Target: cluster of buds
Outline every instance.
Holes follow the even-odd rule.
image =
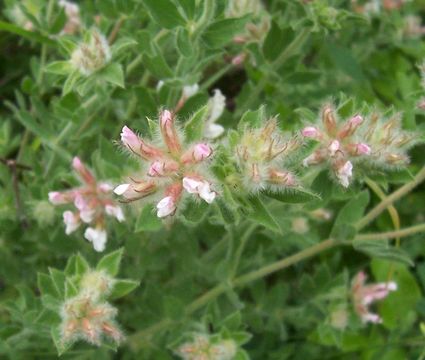
[[[111,59],[111,53],[109,45],[105,37],[96,30],[93,30],[90,35],[88,41],[80,44],[72,53],[70,61],[71,65],[83,75],[88,76],[105,66]]]
[[[185,360],[229,360],[233,359],[237,351],[237,347],[236,343],[232,340],[223,340],[216,342],[212,342],[210,338],[206,335],[197,334],[194,337],[193,341],[182,345],[177,349],[177,354]]]
[[[187,193],[195,195],[208,203],[212,203],[216,196],[216,192],[211,189],[211,184],[203,175],[208,172],[207,163],[213,153],[211,146],[206,143],[199,143],[184,145],[175,123],[175,117],[169,110],[165,110],[160,113],[159,125],[163,144],[155,145],[149,143],[137,135],[125,125],[122,130],[121,139],[124,146],[132,153],[143,160],[149,163],[146,174],[140,179],[131,178],[131,183],[125,183],[116,187],[114,191],[117,195],[123,195],[126,203],[145,198],[152,201],[157,201],[157,216],[163,218],[174,214],[185,190]]]
[[[278,191],[286,187],[292,187],[297,186],[297,181],[293,173],[281,168],[282,157],[287,157],[301,146],[300,141],[296,138],[292,138],[288,140],[284,141],[278,132],[276,119],[270,119],[263,128],[250,129],[246,129],[239,144],[236,149],[237,162],[242,173],[244,185],[247,189],[258,191],[267,188]]]
[[[62,34],[72,35],[76,33],[80,30],[81,26],[80,11],[79,6],[75,3],[65,0],[59,0],[58,5],[63,8],[66,16],[67,20],[62,30]]]
[[[113,280],[109,276],[102,272],[89,270],[82,278],[80,285],[80,292],[74,297],[66,301],[63,305],[61,311],[61,320],[60,331],[62,344],[70,344],[79,340],[83,340],[95,345],[100,346],[103,338],[110,339],[117,344],[121,343],[124,338],[123,334],[115,322],[115,318],[117,314],[117,310],[103,299],[109,294],[113,284]]]
[[[318,164],[328,161],[335,175],[342,186],[348,187],[352,176],[353,165],[351,160],[371,154],[371,147],[365,142],[360,140],[358,134],[358,130],[364,119],[359,115],[354,116],[340,126],[338,126],[334,110],[327,104],[322,111],[322,121],[323,125],[322,129],[312,126],[305,127],[302,131],[302,135],[306,138],[313,139],[319,142],[319,145],[313,153],[303,160],[303,165],[306,166]]]
[[[368,322],[377,323],[383,322],[379,315],[370,312],[369,307],[373,302],[386,298],[391,291],[397,290],[397,284],[394,282],[380,283],[368,285],[364,285],[367,277],[364,272],[359,272],[352,281],[351,295],[355,311],[364,323]]]
[[[107,234],[105,228],[105,221],[106,215],[114,216],[120,222],[124,221],[124,215],[121,208],[113,202],[111,197],[113,188],[110,184],[103,182],[98,183],[93,175],[81,161],[78,157],[74,157],[72,164],[83,186],[62,192],[54,191],[48,194],[50,202],[55,205],[70,204],[74,204],[77,210],[74,212],[68,210],[63,213],[63,217],[66,227],[65,232],[68,235],[77,230],[82,223],[90,224],[94,227],[89,227],[85,230],[84,237],[93,244],[95,250],[100,252],[104,250],[107,239]]]

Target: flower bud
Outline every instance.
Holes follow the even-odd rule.
[[[270,169],[269,172],[269,181],[273,183],[282,185],[287,186],[294,186],[296,185],[296,181],[294,175],[289,172],[285,171],[281,171],[274,169]]]
[[[75,215],[70,211],[65,211],[63,214],[63,220],[66,226],[65,233],[68,235],[77,230],[81,223],[79,217]]]
[[[142,143],[138,136],[129,128],[125,125],[122,129],[121,136],[121,140],[123,144],[133,152],[137,154],[139,153]]]
[[[316,139],[320,137],[320,132],[316,127],[308,126],[310,127],[305,127],[302,131],[302,135],[305,137]]]
[[[356,144],[356,153],[359,155],[370,155],[371,151],[371,149],[367,144],[363,143],[358,143],[360,144]]]
[[[174,120],[173,116],[169,110],[164,110],[160,116],[160,126],[163,138],[165,143],[169,150],[173,154],[178,154],[181,148],[177,134],[174,124]]]
[[[90,172],[84,165],[78,157],[74,157],[72,163],[72,165],[76,172],[81,176],[82,180],[88,184],[94,184],[96,180]]]
[[[363,120],[362,116],[358,115],[356,115],[346,122],[344,126],[342,128],[338,135],[340,139],[344,139],[346,137],[353,135],[354,133],[363,122]]]
[[[105,297],[109,294],[113,287],[113,279],[105,273],[106,272],[93,270],[85,273],[81,278],[80,287],[85,294],[89,294],[92,300],[96,299],[97,300],[101,298]],[[99,315],[100,314],[90,313],[91,316]],[[108,311],[108,309],[103,309],[103,312]]]
[[[325,128],[327,132],[332,137],[335,133],[337,128],[336,125],[336,121],[333,110],[328,104],[327,106],[325,106],[322,112],[322,120]]]
[[[53,191],[48,193],[48,197],[50,202],[54,205],[58,205],[65,204],[69,202],[69,200],[63,193],[55,191]]]
[[[340,149],[340,144],[338,140],[333,140],[329,145],[328,147],[329,155],[333,157]]]

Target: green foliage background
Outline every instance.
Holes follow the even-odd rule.
[[[66,20],[54,1],[31,0],[23,1],[0,1],[4,13],[0,21],[0,100],[0,300],[0,357],[15,359],[45,359],[58,357],[50,335],[49,320],[39,318],[43,308],[37,283],[37,272],[47,273],[49,267],[63,270],[69,257],[79,252],[93,265],[101,258],[79,232],[65,236],[60,211],[47,202],[47,192],[77,184],[70,170],[71,157],[79,155],[100,178],[119,183],[125,175],[138,167],[116,145],[123,124],[146,134],[150,130],[147,118],[156,119],[160,108],[173,108],[179,99],[182,86],[199,82],[200,91],[188,100],[177,116],[183,123],[207,101],[213,89],[218,88],[227,96],[227,109],[219,121],[227,129],[235,129],[243,113],[266,104],[266,113],[279,116],[281,129],[295,131],[314,118],[325,101],[334,100],[342,117],[365,108],[402,113],[403,128],[424,132],[424,112],[416,106],[423,92],[419,67],[425,55],[425,44],[421,36],[407,36],[403,31],[406,15],[413,14],[423,17],[424,1],[411,1],[401,8],[369,17],[352,12],[349,1],[315,1],[275,0],[263,1],[272,25],[263,39],[240,45],[231,40],[245,30],[246,23],[259,21],[250,15],[225,20],[226,1],[166,0],[88,0],[79,2],[83,21],[89,29],[98,15],[98,29],[107,35],[119,28],[115,42],[124,46],[113,55],[118,71],[106,79],[98,75],[63,95],[65,77],[44,70],[50,62],[68,60],[62,38],[57,35]],[[403,241],[399,249],[386,240],[379,245],[356,241],[353,225],[381,199],[362,182],[345,191],[329,179],[328,172],[314,172],[307,181],[322,198],[299,202],[291,196],[283,202],[254,198],[249,211],[228,196],[207,209],[191,209],[168,228],[151,215],[150,209],[127,207],[127,222],[109,224],[108,252],[124,247],[120,277],[141,281],[137,290],[115,302],[119,310],[118,318],[129,340],[116,351],[79,344],[62,357],[70,358],[174,359],[173,350],[184,334],[199,331],[221,333],[230,338],[252,334],[238,358],[267,359],[377,359],[417,359],[422,354],[425,342],[419,326],[425,315],[424,299],[425,273],[423,235],[415,234]],[[400,288],[377,307],[385,322],[381,325],[362,326],[352,313],[344,332],[331,326],[331,313],[342,306],[352,311],[347,292],[351,277],[364,268],[372,280],[385,281],[390,273]],[[284,270],[248,279],[243,276],[319,243],[330,236],[342,241],[353,240],[348,246],[333,247],[308,260],[297,262]],[[386,195],[409,181],[423,166],[423,144],[413,149],[408,170],[371,176]],[[423,223],[425,194],[423,184],[395,204],[402,227]],[[10,21],[6,11],[19,2],[37,10],[35,31],[27,31]],[[364,231],[377,233],[395,229],[391,217],[385,211]],[[324,207],[334,215],[330,221],[317,220],[310,212]],[[300,217],[307,219],[309,231],[299,234],[292,225]],[[242,66],[233,66],[228,59],[243,52],[248,56]],[[216,292],[205,302],[201,296],[211,289]],[[155,88],[161,79],[166,83],[159,91]],[[8,160],[24,165],[14,167]]]

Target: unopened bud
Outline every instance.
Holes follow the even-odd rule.
[[[310,127],[305,127],[302,131],[302,135],[305,137],[316,139],[320,136],[320,132],[316,127],[308,126]]]
[[[322,112],[322,120],[325,128],[328,134],[332,136],[335,134],[336,130],[336,120],[335,118],[333,109],[328,105],[326,106],[325,106]]]
[[[160,125],[162,134],[164,141],[170,152],[174,154],[178,154],[181,148],[177,134],[174,124],[174,118],[169,110],[164,110],[160,116]]]

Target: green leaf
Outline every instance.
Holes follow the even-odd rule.
[[[253,210],[253,212],[248,216],[252,219],[256,221],[270,230],[274,232],[281,233],[281,228],[277,222],[271,214],[266,208],[263,204],[259,197],[251,196],[248,200]]]
[[[38,288],[43,295],[50,295],[56,298],[60,298],[60,293],[51,277],[47,275],[42,273],[38,273],[37,276],[37,284]]]
[[[70,63],[69,61],[56,61],[47,65],[44,69],[45,72],[50,73],[62,75],[67,75],[73,71],[73,67]]]
[[[272,21],[271,27],[266,37],[262,48],[264,55],[267,60],[272,61],[276,59],[280,54],[294,38],[294,31],[289,27],[281,29],[275,21]]]
[[[60,328],[56,326],[51,328],[51,335],[59,356],[63,355],[67,350],[69,350],[72,344],[71,343],[67,344],[63,343],[61,339],[62,339]]]
[[[79,72],[76,70],[75,70],[70,74],[69,74],[63,86],[63,95],[66,95],[72,91],[75,86],[77,82],[81,77]]]
[[[403,250],[390,245],[386,242],[381,240],[360,240],[358,241],[353,241],[353,247],[358,251],[360,251],[368,255],[373,258],[378,258],[398,262],[406,265],[413,266],[414,263],[408,254]]]
[[[110,296],[111,299],[117,299],[122,297],[133,291],[135,289],[141,284],[137,281],[126,279],[119,279],[114,281],[112,292]]]
[[[193,54],[193,45],[191,42],[189,33],[187,29],[180,27],[177,31],[176,40],[176,44],[178,49],[183,56],[188,58],[192,56]]]
[[[209,25],[206,29],[202,37],[203,40],[208,47],[215,48],[219,48],[224,46],[231,42],[234,36],[239,34],[243,32],[247,23],[250,19],[249,15],[239,18],[234,18],[219,20]]]
[[[144,54],[143,59],[143,63],[152,74],[153,75],[159,79],[173,78],[174,75],[173,72],[162,56],[158,54],[154,56],[149,56],[148,54]]]
[[[6,31],[17,35],[32,41],[34,41],[51,46],[55,46],[56,42],[53,40],[38,33],[34,31],[28,31],[16,25],[2,21],[0,21],[0,31]]]
[[[74,283],[68,278],[67,277],[65,284],[65,298],[68,299],[77,296],[79,292],[78,289]]]
[[[111,49],[114,58],[120,55],[130,47],[134,46],[138,44],[138,42],[132,38],[128,37],[122,37],[124,38],[119,38],[113,45]]]
[[[143,0],[143,2],[148,11],[149,15],[161,26],[168,29],[171,29],[179,25],[184,25],[186,20],[182,17],[174,3],[170,0]]]
[[[369,193],[366,189],[353,198],[342,207],[338,214],[331,232],[331,237],[340,240],[350,240],[356,235],[356,231],[347,232],[347,228],[349,227],[355,230],[355,225],[357,221],[361,219],[369,202]],[[338,237],[342,235],[349,236],[346,238]]]
[[[177,0],[179,4],[183,10],[185,14],[188,19],[193,19],[195,14],[196,6],[196,0]]]
[[[167,317],[174,320],[181,319],[184,315],[184,305],[182,301],[178,298],[173,296],[166,296],[163,298],[163,302],[164,312]]]
[[[49,271],[52,279],[54,283],[61,298],[64,298],[65,294],[65,284],[66,278],[64,273],[58,270],[53,268],[49,268]]]
[[[320,200],[320,197],[316,194],[304,189],[298,188],[296,189],[289,189],[285,191],[276,192],[268,190],[262,190],[262,194],[266,195],[266,196],[282,202],[289,203],[303,203],[315,200]]]
[[[112,276],[116,276],[119,270],[119,268],[121,260],[123,253],[123,248],[121,248],[111,253],[104,256],[98,263],[96,267],[97,270],[103,270]]]
[[[119,63],[111,63],[100,71],[99,74],[104,80],[110,83],[118,86],[122,88],[124,88],[124,73],[122,67]]]
[[[151,205],[146,205],[142,210],[139,215],[137,219],[134,231],[137,232],[146,231],[151,232],[160,230],[163,226],[162,221],[156,215],[154,207]]]
[[[204,106],[194,113],[192,117],[186,122],[184,127],[186,139],[187,142],[192,142],[203,138],[203,133],[206,119],[208,112],[208,107]]]

